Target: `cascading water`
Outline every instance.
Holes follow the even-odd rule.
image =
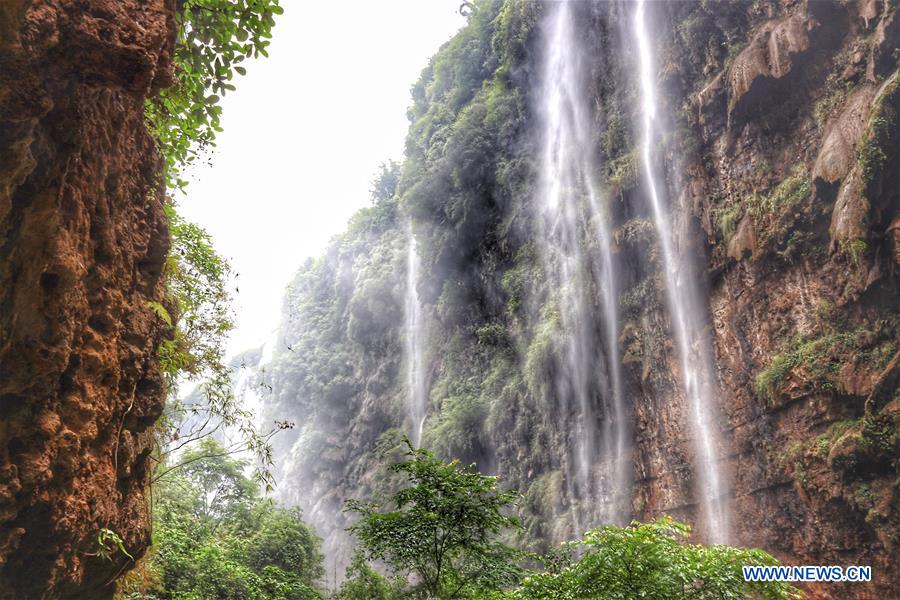
[[[424,323],[421,304],[417,289],[421,261],[418,253],[416,239],[410,226],[408,232],[406,285],[405,314],[405,355],[407,375],[408,413],[411,426],[411,440],[416,447],[420,444],[426,415],[427,392],[424,371]]]
[[[715,373],[709,341],[704,331],[706,323],[704,306],[692,271],[688,253],[676,247],[677,241],[686,239],[683,233],[679,239],[672,228],[670,216],[662,198],[663,187],[658,185],[652,146],[659,141],[662,133],[657,116],[657,102],[649,35],[647,29],[645,0],[638,0],[634,17],[634,33],[638,50],[643,136],[641,142],[641,150],[644,184],[651,204],[655,226],[660,242],[668,303],[680,359],[681,375],[691,417],[697,454],[693,472],[697,474],[703,514],[706,521],[710,541],[723,544],[728,538],[728,518],[723,487],[715,458],[716,439],[713,415],[716,395]]]
[[[235,396],[239,401],[241,408],[253,414],[256,426],[260,426],[264,400],[263,393],[265,386],[260,380],[260,376],[265,372],[265,366],[272,362],[279,339],[279,330],[274,330],[269,336],[265,343],[260,347],[260,353],[258,361],[251,365],[243,364],[237,366],[237,378],[233,387]]]
[[[585,518],[612,522],[621,520],[627,513],[623,502],[628,498],[629,432],[624,405],[618,344],[617,286],[607,211],[601,206],[594,180],[596,172],[591,136],[592,126],[585,90],[584,58],[576,41],[571,5],[561,2],[549,16],[543,46],[546,52],[539,98],[542,113],[543,145],[539,188],[542,212],[542,254],[560,310],[560,315],[565,332],[564,363],[556,383],[563,413],[572,415],[570,404],[574,399],[574,417],[571,424],[574,468],[568,469],[570,503],[578,501],[586,507],[602,506],[601,511],[573,509],[572,513],[577,531]],[[600,300],[599,323],[595,322],[595,304]],[[598,325],[602,333],[600,345],[595,342]],[[595,238],[595,244],[586,243],[587,238]]]

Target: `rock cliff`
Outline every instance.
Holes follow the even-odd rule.
[[[891,597],[900,593],[900,580],[891,560],[900,541],[898,403],[900,316],[898,302],[900,127],[897,122],[900,19],[896,2],[879,1],[653,2],[654,56],[668,133],[659,150],[679,251],[693,257],[716,359],[718,386],[716,461],[728,488],[732,544],[761,546],[789,564],[872,564],[876,581],[870,586],[831,585],[812,588],[819,597]],[[378,449],[409,430],[403,336],[407,231],[412,230],[424,267],[417,288],[426,326],[425,375],[430,391],[422,445],[478,465],[521,491],[526,538],[544,545],[579,535],[573,509],[589,513],[571,486],[573,403],[559,383],[567,330],[540,258],[535,193],[539,157],[537,77],[542,58],[543,4],[494,0],[475,4],[467,25],[438,52],[414,88],[405,161],[395,196],[376,198],[320,258],[303,266],[285,300],[284,321],[274,359],[259,370],[269,416],[296,420],[297,430],[277,440],[283,498],[302,504],[334,557],[344,548],[342,500],[376,493],[388,485],[378,468]],[[576,36],[589,60],[586,90],[593,108],[591,137],[601,166],[596,176],[613,225],[620,288],[620,344],[633,438],[631,516],[645,520],[665,512],[695,523],[699,539],[708,536],[698,508],[695,451],[665,296],[657,237],[638,169],[639,103],[630,3],[579,3]],[[597,409],[597,432],[611,418]],[[597,240],[584,234],[585,255]]]
[[[163,299],[162,271],[168,248],[160,160],[144,122],[144,100],[170,81],[175,24],[170,0],[52,0],[44,2],[10,0],[0,7],[0,354],[0,598],[107,597],[113,592],[110,582],[132,562],[120,551],[108,559],[98,555],[101,530],[113,532],[136,560],[150,542],[146,489],[152,440],[151,427],[163,408],[164,392],[155,353],[164,331],[147,303]]]

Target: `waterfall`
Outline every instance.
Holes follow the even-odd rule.
[[[660,241],[668,304],[679,355],[682,381],[692,423],[696,456],[694,467],[697,479],[703,516],[707,525],[710,541],[723,544],[728,538],[728,525],[725,493],[715,458],[716,440],[714,414],[717,394],[710,342],[704,332],[706,326],[705,309],[692,269],[688,252],[683,248],[676,248],[677,241],[686,239],[686,232],[682,230],[680,238],[676,237],[663,196],[665,184],[657,181],[658,174],[654,166],[653,145],[659,143],[663,131],[657,119],[656,91],[649,36],[645,21],[645,0],[638,0],[634,20],[634,32],[638,50],[642,122],[641,156],[644,183],[652,208],[655,227]]]
[[[593,147],[591,114],[585,87],[584,58],[575,37],[574,21],[570,4],[561,2],[547,18],[543,48],[546,54],[539,93],[543,140],[539,186],[542,258],[557,302],[564,332],[562,372],[557,375],[556,388],[562,414],[569,418],[573,449],[567,478],[570,505],[600,506],[602,511],[587,514],[573,506],[574,525],[578,534],[585,516],[591,520],[620,521],[628,514],[625,502],[629,496],[629,429],[624,406],[618,340],[617,282],[612,253],[612,245],[607,207],[601,203],[595,181],[597,175]]]
[[[405,316],[405,356],[407,376],[408,413],[411,426],[410,439],[416,447],[420,444],[426,415],[427,394],[424,370],[424,322],[421,304],[417,289],[421,263],[417,248],[417,243],[410,224],[408,231]]]
[[[277,344],[280,340],[278,329],[272,331],[259,350],[259,360],[252,364],[237,364],[236,381],[233,387],[235,396],[237,398],[242,409],[251,413],[257,427],[262,425],[261,418],[264,402],[264,392],[267,384],[259,380],[265,372],[265,367],[273,360]]]

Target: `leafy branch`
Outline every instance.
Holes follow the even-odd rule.
[[[216,135],[222,131],[220,98],[233,89],[234,74],[245,75],[247,70],[240,63],[249,58],[267,56],[275,17],[283,12],[278,0],[181,0],[175,5],[179,31],[174,54],[175,71],[174,84],[146,103],[145,112],[165,162],[165,175],[169,189],[183,189],[187,183],[182,177],[183,171],[206,149],[215,145]]]

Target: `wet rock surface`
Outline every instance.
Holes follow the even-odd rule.
[[[707,186],[718,193],[701,211],[730,216],[727,206],[747,207],[734,230],[711,231],[714,272],[710,295],[730,453],[726,458],[733,478],[734,536],[739,543],[764,547],[789,564],[872,564],[875,583],[869,586],[830,584],[807,587],[814,597],[890,598],[900,592],[900,579],[890,560],[900,541],[898,522],[898,453],[895,379],[898,279],[892,229],[900,201],[882,182],[896,181],[898,156],[894,141],[898,125],[883,101],[899,63],[885,60],[885,50],[877,44],[860,45],[859,39],[891,28],[897,6],[879,1],[840,6],[829,21],[808,14],[828,3],[795,3],[777,18],[763,21],[729,71],[730,124],[713,114],[722,108],[709,100],[715,88],[697,86],[698,123],[705,124]],[[799,165],[808,169],[812,193],[792,204],[771,191]],[[755,206],[756,214],[776,212],[790,206],[790,228],[753,230],[751,224],[779,221],[749,218],[745,212]],[[770,113],[780,103],[794,105],[778,116],[776,131],[765,124],[771,117],[759,103],[750,108],[755,86],[765,84]],[[802,87],[789,92],[772,81],[793,72],[797,55],[804,61]],[[766,236],[771,252],[761,253],[757,245]],[[815,30],[828,27],[830,34],[816,38]],[[874,394],[883,399],[879,405],[867,399]]]

